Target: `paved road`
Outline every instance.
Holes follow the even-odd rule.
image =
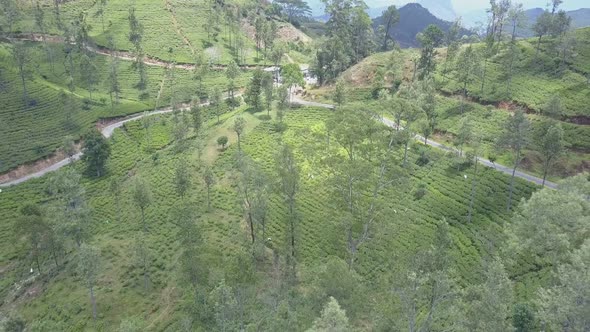
[[[512,175],[512,168],[500,164],[494,163],[487,159],[483,158],[479,158],[480,163],[488,167],[490,167],[509,175]],[[305,106],[309,106],[333,109],[334,105],[303,100],[296,96],[292,96],[292,101],[293,103]],[[536,184],[538,185],[542,185],[543,181],[542,179],[526,173],[516,170],[515,176]],[[434,141],[428,141],[427,145],[443,150],[459,153],[456,149]],[[386,118],[382,118],[381,121],[386,125],[395,129],[396,125],[393,121]],[[557,184],[549,181],[545,181],[545,186],[553,189],[557,189]],[[424,143],[424,137],[416,134],[415,139]]]
[[[31,179],[42,177],[46,174],[57,170],[81,158],[82,156],[82,151],[69,158],[64,159],[37,172],[15,179],[0,184],[0,187],[7,187],[19,184]],[[171,107],[167,107],[156,110],[150,112],[146,112],[126,118],[122,119],[103,128],[101,132],[104,137],[109,138],[113,135],[115,129],[119,128],[128,122],[135,121],[147,116],[170,113],[173,111]],[[184,105],[178,109],[184,111],[190,109],[190,105]],[[206,106],[210,103],[206,102],[201,104],[201,106]],[[235,94],[236,98],[242,94]]]
[[[79,152],[71,158],[64,159],[37,172],[0,184],[0,187],[7,187],[19,184],[28,180],[41,177],[46,174],[59,169],[81,158],[83,153]],[[145,113],[120,120],[103,128],[101,132],[104,137],[108,138],[112,136],[115,129],[124,125],[125,123],[138,120],[146,116],[169,113],[173,111],[168,107]],[[334,105],[330,104],[307,101],[293,95],[292,102],[300,105],[333,109]],[[494,163],[484,158],[478,160],[484,165],[510,175],[512,174],[512,168],[504,166],[500,164]],[[534,183],[538,185],[542,185],[542,179],[517,170],[515,176]],[[428,141],[428,145],[444,150],[457,152],[457,150],[437,142],[432,141]],[[393,128],[396,127],[394,122],[386,118],[380,120],[386,125]],[[546,180],[545,186],[555,189],[557,188],[557,184]],[[422,136],[416,134],[415,139],[419,141],[425,141]],[[182,111],[189,109],[189,106],[185,106],[178,109]],[[203,103],[202,106],[208,105],[208,103]]]

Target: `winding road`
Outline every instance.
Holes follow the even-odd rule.
[[[484,158],[478,158],[479,162],[484,165],[509,175],[512,175],[513,169],[509,167],[496,163]],[[297,104],[305,106],[309,106],[333,109],[334,105],[303,100],[295,96],[296,97],[292,97],[292,101]],[[543,179],[517,170],[515,176],[538,185],[543,185]],[[443,150],[458,153],[459,151],[453,148],[431,140],[427,141],[427,145]],[[392,128],[396,128],[396,124],[392,121],[386,118],[381,118],[381,122],[387,126]],[[549,181],[545,181],[545,186],[553,189],[557,189],[557,184]],[[415,135],[415,139],[424,143],[425,138],[419,135]]]
[[[71,157],[63,159],[34,173],[15,178],[0,184],[0,187],[7,187],[19,184],[31,179],[41,177],[48,173],[59,169],[81,158],[83,153],[79,152]],[[169,113],[173,110],[168,107],[128,117],[104,127],[101,131],[102,135],[107,138],[111,137],[115,129],[120,127],[128,122],[138,120],[146,116]],[[62,37],[51,35],[29,34],[10,39],[26,40],[40,42],[44,40],[49,42],[60,43],[64,41]],[[190,70],[195,69],[195,65],[187,64],[174,64],[154,58],[146,57],[143,62],[147,65],[167,67],[174,65],[175,68]],[[88,50],[95,53],[100,54],[117,57],[123,60],[134,61],[135,57],[131,54],[127,52],[113,52],[109,50],[88,46]],[[334,105],[303,100],[296,96],[292,96],[292,102],[299,105],[333,109]],[[509,175],[512,175],[512,168],[498,164],[484,158],[479,158],[479,161],[484,165],[495,169]],[[536,184],[541,186],[543,182],[542,179],[526,173],[516,170],[515,176]],[[432,141],[428,141],[427,145],[443,150],[457,152],[457,150],[437,142]],[[390,127],[395,127],[394,122],[386,118],[382,118],[381,122]],[[545,186],[556,189],[558,184],[549,181],[545,181]],[[226,66],[220,65],[213,65],[211,69],[222,69]],[[415,139],[421,141],[425,141],[422,136],[416,134]],[[179,109],[182,111],[189,109],[189,106],[185,105]],[[242,69],[250,69],[250,66],[242,66]],[[204,103],[203,107],[209,103]],[[251,66],[253,69],[257,66]]]
[[[59,161],[54,164],[34,173],[23,176],[0,184],[0,187],[7,187],[19,184],[31,179],[42,177],[46,174],[57,170],[81,158],[83,153],[81,151],[73,156]],[[100,131],[105,138],[110,138],[113,134],[115,129],[122,127],[126,123],[138,120],[146,116],[170,113],[173,111],[171,107],[167,107],[149,112],[147,112],[122,119],[107,126]],[[330,104],[321,103],[304,100],[296,96],[292,96],[292,102],[299,105],[317,107],[330,109],[334,109],[334,105]],[[500,164],[494,163],[487,159],[483,158],[479,158],[479,162],[486,166],[502,172],[508,175],[512,175],[512,168]],[[516,170],[515,176],[538,185],[542,185],[542,179],[526,173]],[[431,140],[427,142],[427,145],[446,151],[459,152],[455,149]],[[386,118],[382,118],[381,122],[392,128],[396,127],[394,122]],[[545,186],[553,189],[557,189],[557,184],[549,181],[545,181]],[[183,111],[190,109],[189,105],[184,105],[178,110]],[[423,142],[424,138],[417,134],[414,139]],[[205,106],[210,103],[206,102],[200,105]]]
[[[31,179],[42,177],[46,174],[57,170],[81,158],[83,152],[79,152],[71,157],[63,159],[34,173],[19,177],[3,183],[0,183],[0,187],[7,187],[19,184]],[[122,127],[125,124],[129,122],[138,120],[146,116],[164,114],[173,112],[172,107],[167,107],[139,114],[124,118],[101,129],[102,135],[106,138],[110,138],[113,134],[115,129]],[[181,111],[185,111],[190,109],[190,105],[183,104],[178,110]],[[199,104],[205,106],[209,105],[209,102]],[[236,98],[242,94],[235,94]]]

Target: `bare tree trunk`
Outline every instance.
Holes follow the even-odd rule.
[[[409,140],[406,140],[404,147],[404,154],[403,167],[406,167],[407,161],[407,154],[408,150]]]
[[[545,185],[546,179],[548,173],[549,167],[550,159],[549,159],[545,161],[543,169],[543,176],[542,187],[546,186]]]
[[[207,206],[208,212],[211,208],[210,199],[210,187],[208,184],[207,189]]]
[[[487,65],[488,61],[487,56],[486,59],[484,61],[484,65],[482,77],[481,92],[481,96],[483,99],[484,94],[485,80],[486,79]]]
[[[142,222],[144,234],[147,234],[147,226],[145,220],[144,208],[141,208]]]
[[[248,214],[249,223],[250,229],[252,245],[253,244],[255,243],[255,235],[253,221],[251,212],[249,209]]]
[[[291,246],[291,256],[294,260],[295,256],[295,222],[294,205],[293,207],[294,203],[290,198],[289,207],[290,228]]]
[[[509,192],[509,194],[507,206],[507,211],[510,211],[511,207],[513,191],[515,175],[516,170],[519,164],[520,156],[520,151],[517,152],[517,153],[515,162],[510,183]]]
[[[21,67],[20,70],[21,81],[23,90],[23,97],[25,104],[25,108],[28,108],[29,106],[29,102],[28,93],[26,85],[26,82],[24,68]]]
[[[470,201],[468,217],[468,223],[470,223],[472,219],[472,214],[475,196],[476,191],[477,177],[477,172],[478,158],[476,155],[475,159],[474,174],[474,178],[472,182],[471,196]]]
[[[92,308],[93,320],[96,321],[97,315],[97,307],[93,289],[93,286],[90,286],[89,289],[90,293],[90,297]]]
[[[41,270],[40,266],[39,255],[37,254],[35,258],[36,259],[36,263],[39,273],[40,274],[41,274]]]

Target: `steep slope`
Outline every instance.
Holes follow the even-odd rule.
[[[389,33],[402,48],[413,47],[419,46],[416,37],[417,34],[425,29],[428,25],[433,24],[439,27],[444,31],[448,31],[452,23],[438,18],[432,14],[425,8],[418,4],[413,3],[404,6],[399,9],[400,19],[396,25],[390,29]],[[383,24],[383,19],[380,17],[373,20],[373,26],[376,27]],[[463,30],[460,34],[469,34],[469,30]]]
[[[436,76],[440,92],[438,106],[439,117],[436,129],[441,135],[441,140],[450,142],[458,130],[458,125],[463,117],[471,118],[481,132],[486,151],[495,155],[494,143],[501,131],[504,121],[516,107],[520,106],[526,110],[535,130],[539,129],[545,119],[544,108],[553,95],[560,98],[563,108],[560,120],[569,151],[559,159],[553,175],[559,178],[590,170],[590,114],[587,106],[590,102],[588,83],[590,51],[590,28],[576,30],[577,43],[574,57],[570,58],[563,69],[557,71],[551,39],[543,43],[538,57],[535,61],[535,40],[523,40],[519,42],[519,54],[514,64],[514,72],[509,96],[506,91],[507,72],[509,58],[504,50],[492,58],[487,63],[485,87],[482,93],[481,78],[477,77],[467,87],[469,103],[464,114],[460,112],[462,87],[456,80],[457,74],[461,68],[460,64],[448,64],[450,72],[443,77],[442,72],[445,50],[440,50]],[[341,77],[351,86],[355,86],[355,93],[349,99],[360,96],[368,99],[375,95],[373,82],[377,72],[386,70],[392,60],[400,66],[397,76],[387,75],[385,85],[396,84],[400,77],[404,80],[411,80],[413,69],[412,59],[419,55],[416,49],[406,49],[399,53],[376,53],[344,72]],[[531,149],[526,155],[523,168],[530,172],[539,174],[541,158],[537,152]],[[478,49],[483,46],[475,43],[474,48]],[[507,156],[498,155],[499,161]]]

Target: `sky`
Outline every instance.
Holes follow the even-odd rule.
[[[489,0],[450,0],[453,6],[455,11],[458,15],[464,15],[476,11],[482,11],[489,7]],[[419,0],[407,1],[409,0],[365,0],[365,1],[369,7],[374,8],[385,7],[394,4],[398,6],[398,7],[410,2],[419,2]],[[564,0],[564,2],[561,6],[562,9],[569,10],[573,10],[581,8],[590,8],[590,0]],[[523,3],[525,9],[535,8],[536,7],[545,8],[550,1],[551,0],[521,0],[517,2]],[[312,7],[314,15],[319,15],[323,14],[323,9],[320,5],[320,0],[308,0],[309,5]],[[442,2],[446,2],[448,0],[439,0]]]

